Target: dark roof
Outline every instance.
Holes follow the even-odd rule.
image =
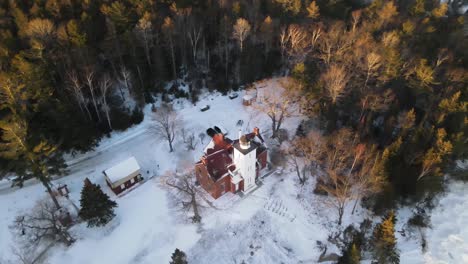
[[[215,182],[228,172],[228,169],[234,170],[235,168],[229,152],[227,149],[222,149],[209,155],[207,155],[206,160],[206,167],[210,176],[212,177]]]
[[[254,150],[258,147],[260,146],[260,144],[252,140],[250,141],[250,145],[248,149],[245,149],[241,148],[239,140],[234,140],[233,147],[235,148],[239,151],[244,154],[248,154],[250,152]]]

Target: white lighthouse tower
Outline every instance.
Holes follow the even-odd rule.
[[[234,162],[237,172],[241,175],[244,180],[244,192],[248,192],[252,190],[256,187],[255,178],[256,180],[256,160],[257,162],[256,152],[257,144],[251,144],[244,134],[239,138],[239,141],[234,144],[234,150],[233,154]]]

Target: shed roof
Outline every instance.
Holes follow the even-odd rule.
[[[253,96],[248,94],[247,94],[243,96],[243,100],[247,100],[246,101],[254,99],[253,98]]]
[[[104,173],[112,183],[118,182],[118,181],[123,179],[134,173],[138,172],[140,169],[140,167],[137,161],[134,157],[131,157],[123,161],[104,171]]]

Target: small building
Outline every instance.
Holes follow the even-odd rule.
[[[106,181],[108,185],[116,195],[130,188],[134,185],[143,180],[142,175],[141,177],[140,167],[137,161],[133,156],[127,159],[104,171],[103,171]]]
[[[243,105],[248,106],[249,106],[253,103],[254,99],[254,97],[252,95],[248,94],[247,94],[243,96]]]
[[[69,190],[67,184],[63,184],[62,186],[62,184],[58,186],[57,190],[60,196],[68,197],[69,193]]]
[[[195,172],[197,181],[215,200],[227,192],[235,193],[240,192],[247,193],[255,189],[257,180],[260,175],[261,171],[267,167],[267,149],[263,139],[256,127],[252,133],[245,134],[239,133],[239,139],[233,140],[226,137],[217,129],[209,129],[208,133],[212,138],[201,159],[195,166]]]

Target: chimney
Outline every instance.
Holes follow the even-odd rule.
[[[262,143],[264,143],[264,140],[259,131],[259,129],[260,128],[256,127],[254,129],[254,134],[259,138]]]

